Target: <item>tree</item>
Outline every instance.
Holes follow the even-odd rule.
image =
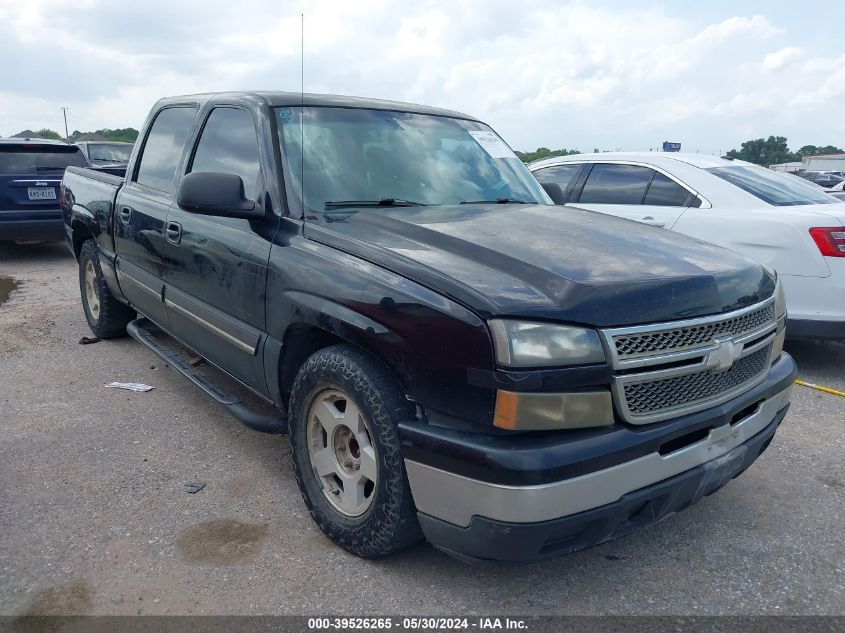
[[[728,152],[727,156],[766,166],[774,164],[797,161],[801,161],[801,154],[789,151],[786,137],[778,136],[769,136],[768,139],[759,138],[743,142],[739,151],[733,149]]]
[[[60,140],[62,137],[56,132],[50,129],[45,128],[37,131],[24,130],[12,136],[12,138],[36,138]]]
[[[36,132],[36,136],[39,138],[58,140],[62,139],[61,135],[55,131],[48,129],[44,128]]]
[[[527,163],[546,158],[576,154],[581,153],[577,150],[569,150],[565,149],[551,150],[545,147],[539,147],[538,149],[532,152],[525,152],[515,151],[515,153],[523,162]]]
[[[811,156],[825,154],[838,154],[845,153],[845,150],[835,146],[829,145],[820,147],[813,145],[805,145],[798,150],[798,154],[802,156]]]
[[[138,139],[139,131],[133,128],[128,128],[110,129],[106,128],[97,130],[93,132],[82,132],[79,130],[74,130],[69,139],[74,142],[86,137],[92,137],[108,141],[133,143]],[[62,140],[62,136],[57,132],[50,129],[42,129],[35,132],[28,129],[12,136],[15,138],[38,138]]]
[[[83,132],[76,130],[71,134],[70,138],[75,141],[85,137],[92,137],[102,139],[107,141],[135,143],[139,134],[138,130],[131,128],[110,129],[105,128],[96,130],[92,132]]]

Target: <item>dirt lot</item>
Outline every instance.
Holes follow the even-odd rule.
[[[299,496],[289,464],[287,440],[247,431],[199,391],[130,339],[80,346],[78,340],[89,333],[79,302],[75,264],[63,245],[0,246],[0,274],[20,282],[0,312],[0,614],[282,614],[546,614],[845,614],[845,398],[796,386],[792,410],[767,453],[749,471],[715,495],[660,524],[616,542],[545,563],[511,567],[473,567],[456,562],[424,544],[389,559],[362,562],[332,545],[313,525]],[[805,379],[845,391],[845,345],[789,345]],[[102,387],[111,380],[154,384],[152,393],[131,393]],[[197,479],[208,483],[198,494],[186,494],[183,484]]]

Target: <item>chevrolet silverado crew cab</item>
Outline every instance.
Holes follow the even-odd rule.
[[[124,178],[69,167],[61,194],[67,240],[78,261],[84,314],[97,337],[131,334],[184,374],[250,427],[289,434],[294,471],[305,502],[318,526],[339,545],[360,556],[382,556],[422,539],[465,560],[525,560],[570,552],[615,538],[689,506],[743,472],[769,445],[789,406],[795,364],[782,348],[786,307],[774,273],[745,256],[674,233],[579,208],[558,208],[495,131],[468,115],[422,106],[349,97],[253,92],[183,96],[158,101],[145,123]],[[262,414],[234,395],[234,381],[209,378],[185,358],[197,354],[275,406],[278,414]]]

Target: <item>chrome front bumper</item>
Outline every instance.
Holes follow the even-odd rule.
[[[792,390],[791,384],[760,402],[755,410],[733,424],[726,424],[711,429],[707,435],[698,441],[668,454],[654,452],[614,466],[561,481],[540,485],[518,486],[504,485],[470,478],[409,459],[405,463],[414,499],[418,512],[460,527],[468,527],[475,516],[508,523],[534,523],[557,519],[616,502],[625,495],[720,458],[756,435],[771,424],[789,403]]]

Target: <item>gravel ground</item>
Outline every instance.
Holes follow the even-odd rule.
[[[79,346],[80,337],[90,335],[80,307],[75,265],[63,245],[0,246],[0,274],[20,282],[0,312],[0,614],[485,614],[845,614],[845,459],[845,398],[796,386],[792,410],[767,453],[740,478],[688,510],[621,540],[549,562],[511,567],[464,566],[424,544],[387,559],[363,562],[332,545],[313,525],[300,499],[289,463],[287,440],[248,431],[152,354],[129,339]],[[845,391],[845,344],[790,344],[805,380]],[[112,380],[155,385],[150,393],[132,393],[102,387]],[[208,483],[198,494],[186,494],[183,485],[197,479]]]

